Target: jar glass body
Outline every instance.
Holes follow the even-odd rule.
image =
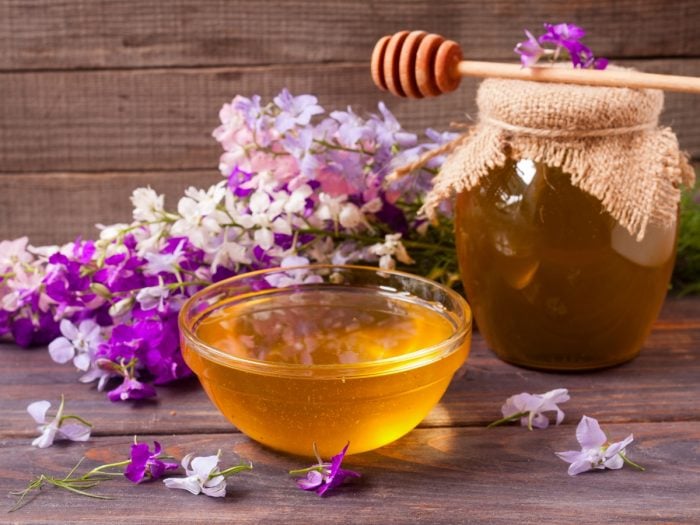
[[[570,176],[559,169],[527,160],[508,161],[503,168],[493,169],[480,185],[458,195],[456,210],[456,240],[462,278],[478,327],[490,347],[501,359],[521,366],[557,370],[581,370],[605,367],[624,362],[636,356],[649,333],[665,298],[674,262],[677,227],[649,226],[643,240],[638,242],[604,210],[600,201],[572,185]]]

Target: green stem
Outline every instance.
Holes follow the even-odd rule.
[[[619,454],[623,461],[629,465],[641,471],[645,471],[645,468],[629,459],[628,459],[624,453],[620,452]]]
[[[64,423],[62,422],[69,419],[73,419],[83,423],[83,424],[92,428],[93,426],[91,423],[81,417],[76,415],[69,414],[67,415],[62,416],[59,422],[59,427]]]
[[[111,468],[122,467],[129,465],[131,463],[131,459],[123,460],[123,461],[106,464],[96,467],[87,473],[83,475],[80,479],[88,480],[92,476],[98,474],[109,475],[113,475],[118,474],[116,473],[105,472],[102,470]],[[124,474],[122,473],[118,473],[119,476]]]
[[[242,464],[240,465],[233,466],[223,470],[211,475],[210,478],[220,475],[227,477],[242,471],[250,470],[254,469],[252,464]]]
[[[499,425],[517,420],[528,415],[528,412],[519,412],[503,418],[502,418],[491,423],[486,427],[488,428],[494,427]]]
[[[317,471],[323,473],[324,466],[322,465],[316,465],[309,467],[300,469],[296,469],[288,471],[289,474],[294,476],[299,475],[304,475],[308,473],[313,471]]]

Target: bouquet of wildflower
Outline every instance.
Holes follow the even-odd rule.
[[[47,344],[52,358],[59,363],[71,363],[82,372],[80,382],[98,381],[98,390],[106,388],[112,378],[121,382],[107,393],[112,401],[154,397],[154,386],[191,375],[180,354],[177,315],[182,303],[196,291],[213,282],[251,270],[308,263],[366,263],[388,268],[410,264],[413,271],[447,282],[456,281],[456,267],[450,220],[433,226],[418,215],[422,197],[441,158],[436,157],[419,172],[388,185],[385,178],[395,168],[455,137],[427,130],[427,141],[419,143],[416,135],[404,131],[385,105],[379,104],[379,114],[363,119],[351,110],[326,113],[312,95],[293,96],[285,90],[264,106],[259,96],[235,98],[220,110],[221,124],[212,134],[224,149],[219,166],[224,179],[208,189],[188,188],[174,212],[164,209],[164,198],[148,187],[133,191],[133,223],[102,226],[98,240],[78,240],[61,247],[30,247],[26,238],[0,243],[0,335],[10,334],[19,345]]]

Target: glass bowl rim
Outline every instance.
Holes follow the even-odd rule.
[[[457,351],[464,343],[463,339],[471,335],[472,325],[472,314],[470,305],[461,295],[444,285],[428,278],[397,270],[387,270],[372,266],[339,264],[315,264],[286,267],[275,267],[243,273],[214,283],[193,294],[183,305],[178,315],[178,325],[180,330],[181,347],[186,344],[202,357],[214,361],[229,368],[252,371],[260,374],[302,378],[311,376],[315,379],[322,377],[362,377],[388,373],[393,374],[430,364]],[[446,294],[452,301],[456,308],[450,308],[449,312],[458,311],[450,316],[456,323],[453,333],[443,341],[405,354],[376,360],[357,363],[307,364],[268,362],[234,356],[204,342],[195,335],[191,328],[199,318],[189,324],[185,319],[193,305],[205,295],[219,288],[223,289],[239,281],[263,275],[304,269],[314,270],[328,270],[337,269],[345,271],[378,274],[388,274],[401,278],[406,278],[423,283]],[[331,286],[344,286],[339,284],[325,283]],[[310,286],[302,283],[299,287]]]

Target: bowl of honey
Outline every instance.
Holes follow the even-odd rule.
[[[194,294],[182,307],[179,320],[182,353],[189,367],[194,371],[212,402],[233,425],[250,438],[276,450],[299,455],[311,455],[314,443],[322,456],[334,455],[350,441],[349,454],[375,449],[398,439],[413,429],[440,400],[456,372],[467,359],[471,341],[471,311],[465,300],[457,293],[433,281],[407,273],[360,266],[334,265],[310,265],[291,268],[275,268],[243,274],[214,284]]]

